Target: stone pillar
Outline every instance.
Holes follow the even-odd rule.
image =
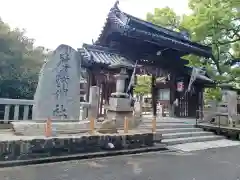
[[[87,113],[86,113],[89,107],[90,107],[90,103],[88,102],[80,102],[80,113],[79,120],[85,120],[87,116]]]
[[[158,108],[158,115],[159,117],[163,117],[163,106],[162,105],[158,103],[157,110]]]
[[[142,117],[142,109],[141,102],[137,101],[136,103],[135,101],[134,110],[135,111],[134,114],[137,119],[138,118]]]
[[[97,119],[99,110],[99,92],[100,88],[97,86],[92,86],[91,88],[90,86],[89,101],[90,105],[88,113],[88,118],[92,118]]]

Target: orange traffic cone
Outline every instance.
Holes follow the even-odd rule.
[[[52,121],[49,117],[47,121],[46,120],[45,129],[45,135],[46,137],[50,137],[52,134]]]

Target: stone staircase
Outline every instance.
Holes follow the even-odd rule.
[[[214,133],[210,132],[203,131],[201,128],[195,128],[194,124],[194,120],[189,119],[179,119],[167,117],[163,117],[165,118],[158,119],[157,122],[157,133],[163,134],[162,135],[162,143],[166,144],[167,146],[171,146],[181,144],[190,143],[201,142],[214,141],[218,140],[225,139],[223,136],[215,135]],[[151,120],[150,118],[146,118],[140,127],[143,128],[151,128]]]

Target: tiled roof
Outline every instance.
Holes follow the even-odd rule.
[[[97,44],[101,44],[102,39],[105,35],[105,34],[109,29],[109,27],[127,36],[131,37],[138,38],[163,45],[163,44],[174,49],[181,50],[195,54],[207,57],[211,57],[212,55],[211,48],[191,41],[186,38],[182,33],[176,32],[153,24],[143,20],[137,18],[127,14],[121,11],[115,3],[115,6],[111,9],[106,22],[102,31],[96,43]],[[136,27],[128,22],[132,22],[136,23],[141,26]]]
[[[134,67],[134,63],[126,58],[117,53],[116,51],[105,47],[94,45],[83,44],[82,48],[79,49],[80,54],[83,58],[83,66],[89,67],[95,64],[102,66],[106,66],[118,64],[125,64],[126,66],[130,66]]]

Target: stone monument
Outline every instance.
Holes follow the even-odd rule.
[[[220,107],[225,107],[225,110],[227,114],[228,120],[228,124],[231,126],[235,126],[235,124],[237,120],[237,100],[238,96],[237,95],[237,91],[233,89],[232,85],[224,84],[222,86],[221,84],[222,94],[222,102],[220,103]]]
[[[54,135],[61,134],[68,134],[79,133],[88,131],[89,127],[89,121],[79,121],[80,109],[80,89],[79,85],[80,79],[80,73],[81,69],[80,64],[80,60],[75,50],[69,46],[65,45],[60,45],[53,53],[49,58],[49,59],[43,66],[40,72],[39,80],[37,88],[34,99],[33,114],[33,120],[29,121],[24,121],[12,122],[14,133],[20,135],[26,135],[43,136],[45,133],[45,122],[49,117],[52,121],[52,130]],[[81,106],[87,107],[89,104],[85,102],[82,102]]]
[[[35,103],[33,109],[33,120],[45,120],[50,117],[53,120],[78,120],[79,118],[80,96],[79,92],[80,72],[80,62],[78,58],[77,53],[74,49],[69,46],[65,45],[60,45],[53,53],[49,58],[49,60],[44,64],[40,73],[38,85],[36,91],[34,98]]]
[[[204,116],[205,121],[206,119],[214,124],[218,124],[227,126],[229,125],[234,127],[237,120],[237,92],[233,89],[231,85],[225,84],[223,84],[219,86],[221,87],[222,98],[220,102],[211,103],[209,108],[209,112],[205,113]]]

